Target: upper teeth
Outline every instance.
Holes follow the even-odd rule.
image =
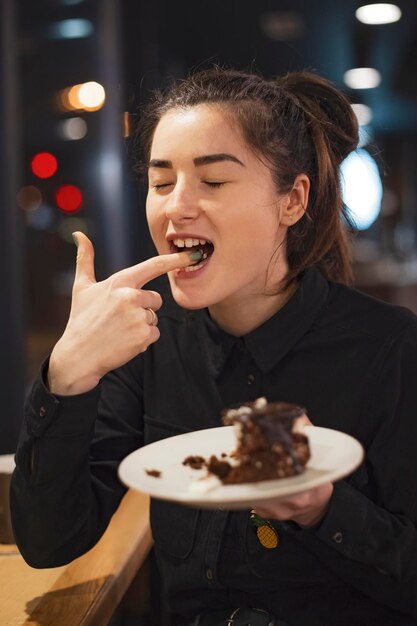
[[[196,246],[200,244],[203,245],[207,243],[207,241],[203,239],[199,239],[188,238],[184,239],[174,239],[173,242],[177,247],[191,247]]]

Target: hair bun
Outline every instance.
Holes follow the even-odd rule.
[[[296,99],[299,105],[310,120],[318,123],[321,127],[322,131],[328,138],[328,146],[341,161],[351,152],[356,149],[358,142],[358,122],[356,116],[348,99],[332,82],[310,71],[291,72],[279,78],[277,82],[286,93]]]

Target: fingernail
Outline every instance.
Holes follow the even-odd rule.
[[[203,257],[203,252],[200,250],[196,251],[193,251],[188,253],[188,255],[191,261],[195,262],[200,261]]]
[[[72,237],[74,241],[74,242],[78,249],[78,239],[76,233],[72,233]]]

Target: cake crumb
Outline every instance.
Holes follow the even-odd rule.
[[[145,471],[148,475],[156,478],[160,478],[162,474],[162,472],[158,470],[154,469],[145,469]]]
[[[229,473],[231,469],[231,465],[226,461],[222,461],[218,459],[216,455],[212,455],[209,460],[207,464],[208,471],[213,474],[217,476],[221,480],[225,479]]]
[[[198,470],[202,468],[205,464],[206,463],[205,458],[197,455],[189,455],[191,456],[187,456],[183,461],[182,464]]]

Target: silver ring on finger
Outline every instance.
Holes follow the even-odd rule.
[[[151,314],[151,320],[147,323],[150,325],[157,326],[158,322],[158,317],[156,313],[152,308],[148,307],[146,307],[145,310],[150,312]]]

